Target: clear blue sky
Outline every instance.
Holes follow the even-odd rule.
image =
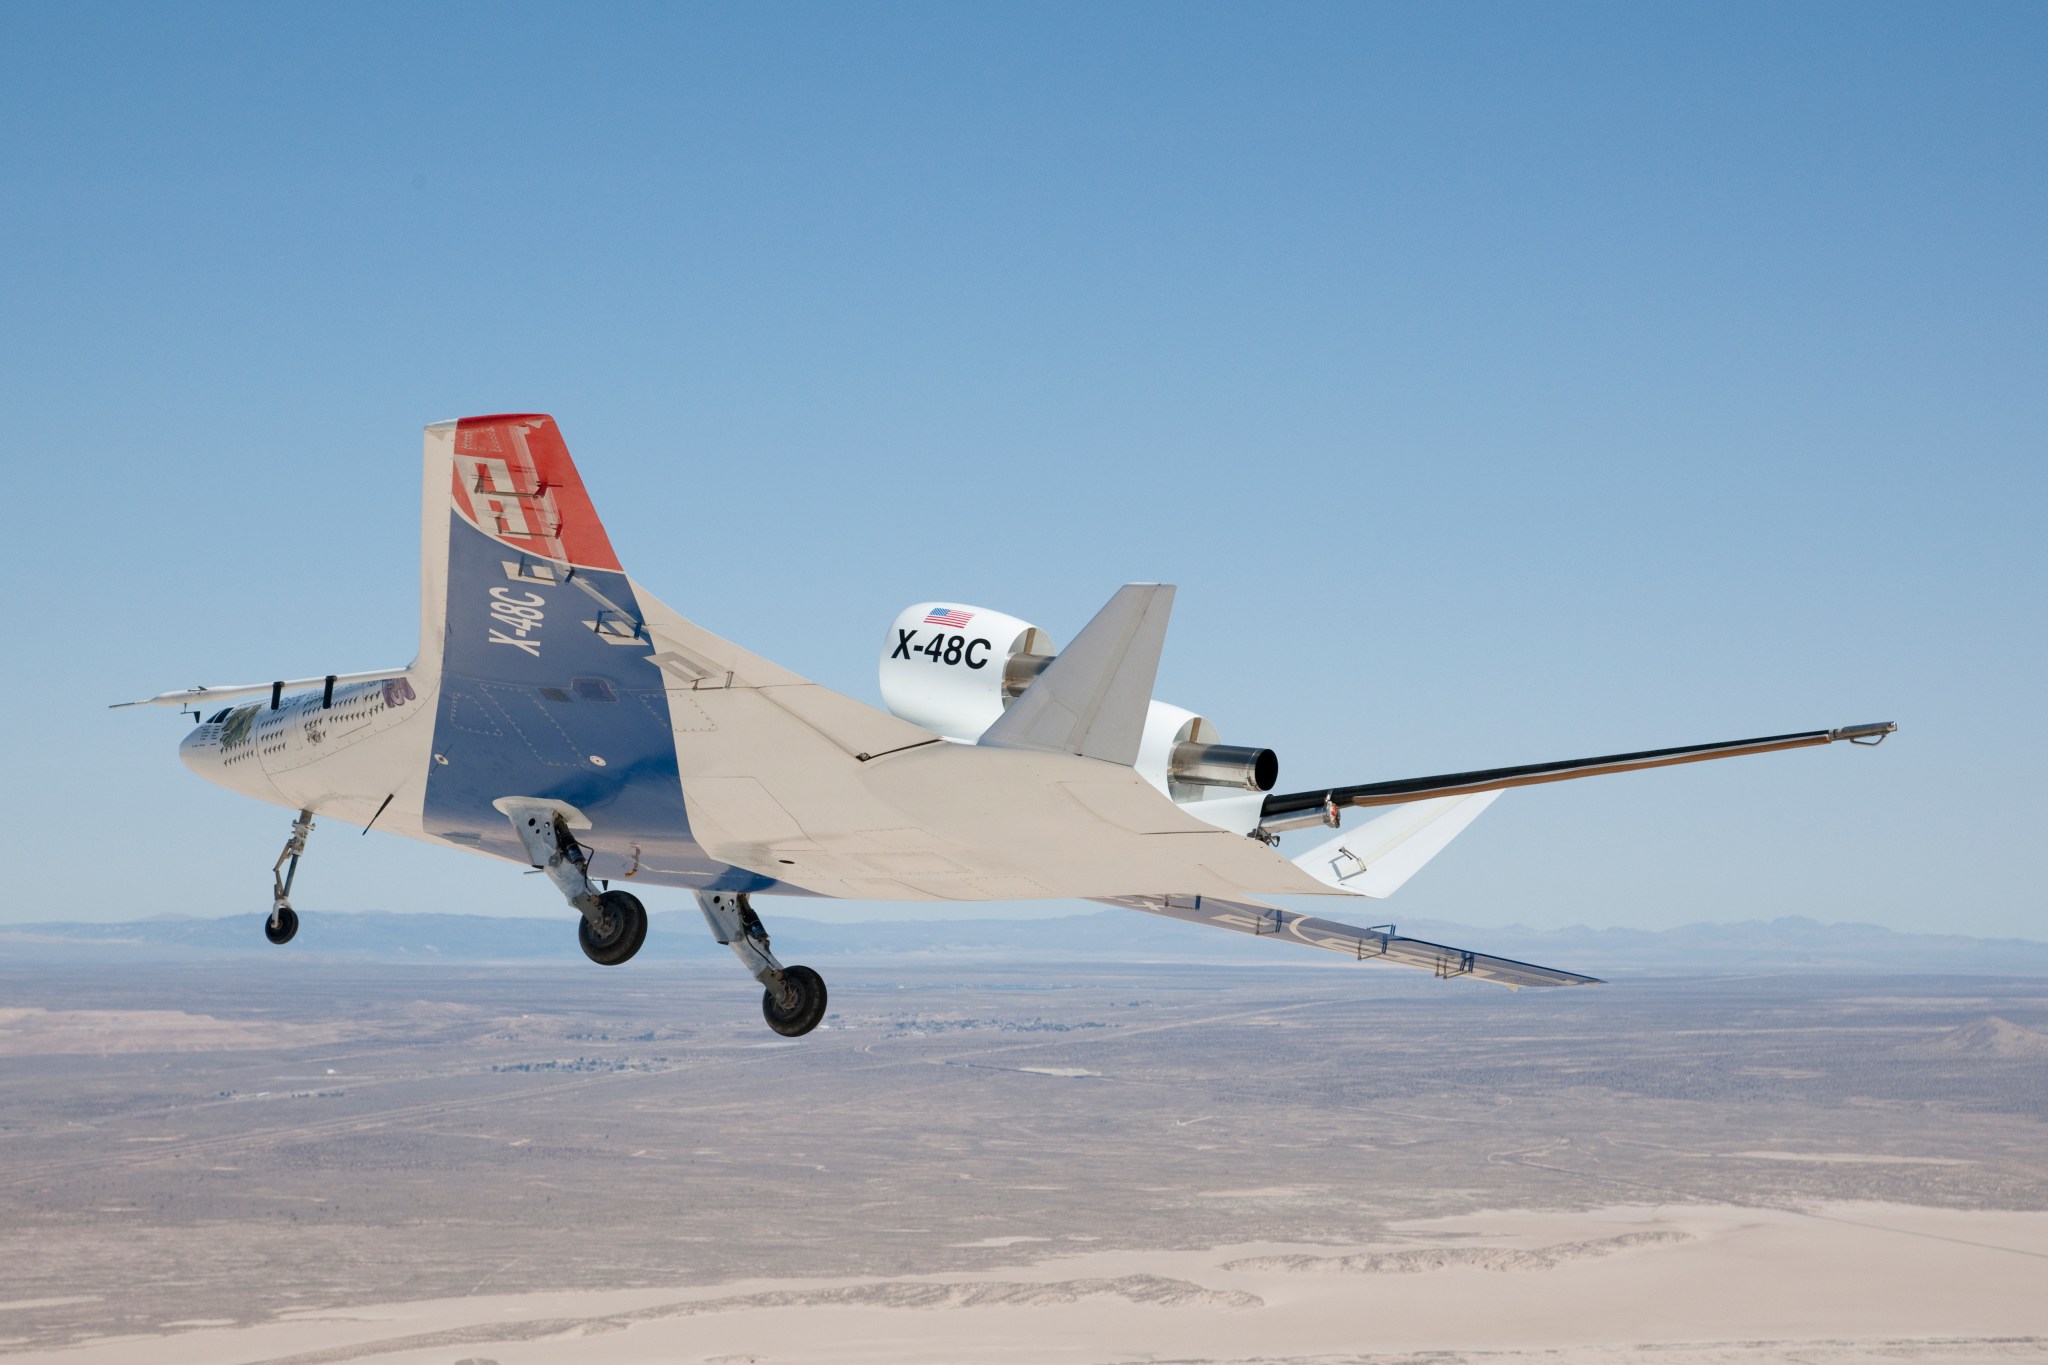
[[[0,379],[10,448],[4,809],[16,858],[0,919],[259,911],[289,814],[208,788],[176,763],[177,720],[103,705],[171,687],[404,663],[414,644],[418,428],[466,412],[543,409],[558,416],[629,567],[682,612],[828,684],[873,700],[875,646],[900,605],[940,596],[1018,612],[1066,639],[1123,580],[1182,585],[1160,692],[1279,752],[1289,788],[1892,718],[1903,732],[1875,754],[1835,748],[1511,793],[1385,910],[1394,917],[1644,926],[1786,914],[2048,938],[2043,869],[2048,461],[2048,9],[2040,5],[1329,5],[15,5],[0,9]],[[510,867],[329,826],[316,833],[303,906],[566,914],[548,889]]]

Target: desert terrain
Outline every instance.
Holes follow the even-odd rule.
[[[24,1361],[316,1362],[1353,1361],[2048,1361],[2048,980],[2035,975],[1779,974],[1623,976],[1596,990],[1517,992],[1284,953],[1264,962],[1020,960],[1010,953],[811,956],[834,990],[826,1028],[793,1043],[765,1031],[751,984],[714,958],[591,967],[566,944],[560,962],[413,963],[288,953],[156,961],[117,954],[0,960],[0,1354]]]

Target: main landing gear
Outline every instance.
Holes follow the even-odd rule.
[[[648,925],[646,910],[637,897],[625,891],[605,891],[598,896],[600,914],[594,919],[587,914],[578,925],[579,942],[586,956],[600,965],[619,965],[633,957],[645,941]]]
[[[298,928],[298,917],[290,903],[289,896],[300,860],[305,851],[307,837],[313,828],[311,809],[301,809],[284,848],[273,867],[273,907],[265,926],[266,937],[273,945],[284,945],[294,937]]]
[[[581,812],[563,802],[521,797],[503,798],[492,804],[509,819],[533,866],[545,873],[582,917],[578,936],[585,954],[602,965],[618,965],[632,958],[644,942],[649,921],[639,898],[627,892],[602,889],[589,877],[590,852],[575,837],[574,831],[591,827]],[[798,1037],[813,1031],[826,1016],[826,985],[816,971],[801,965],[784,967],[773,954],[767,932],[745,893],[697,892],[698,904],[717,941],[729,947],[764,989],[763,1014],[771,1029],[786,1037]]]
[[[764,985],[763,1014],[770,1028],[786,1037],[799,1037],[815,1029],[827,1011],[827,994],[824,981],[814,969],[799,965],[784,967],[771,952],[769,936],[745,893],[697,892],[698,904],[717,941],[730,948],[753,977]]]
[[[639,898],[626,891],[600,890],[588,876],[589,852],[574,838],[564,812],[545,802],[500,802],[535,867],[543,871],[583,917],[577,932],[584,954],[600,965],[621,965],[633,957],[644,943],[648,926],[647,914]]]

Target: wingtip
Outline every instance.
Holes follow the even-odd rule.
[[[1840,727],[1830,730],[1827,735],[1831,743],[1844,740],[1867,747],[1873,747],[1898,730],[1898,723],[1891,721]]]

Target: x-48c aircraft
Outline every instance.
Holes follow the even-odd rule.
[[[1167,584],[1124,585],[1063,649],[1029,621],[951,600],[911,605],[886,628],[880,662],[883,711],[829,690],[681,618],[625,574],[552,418],[502,414],[430,425],[424,444],[420,650],[410,667],[164,693],[140,704],[179,706],[204,717],[181,743],[182,761],[212,783],[298,812],[274,871],[269,939],[285,944],[298,929],[289,893],[315,815],[541,868],[580,916],[581,947],[598,964],[623,964],[642,946],[648,919],[638,896],[612,883],[688,888],[715,935],[762,985],[768,1025],[790,1037],[811,1031],[827,1010],[819,974],[778,960],[750,899],[757,894],[942,901],[1075,897],[1510,987],[1593,984],[1594,978],[1274,908],[1262,895],[1388,896],[1509,787],[1850,740],[1874,745],[1896,727],[1887,723],[1278,794],[1271,750],[1223,744],[1208,719],[1151,697],[1175,589]],[[1284,832],[1330,831],[1293,858],[1278,851]],[[1347,828],[1350,810],[1392,808]]]

